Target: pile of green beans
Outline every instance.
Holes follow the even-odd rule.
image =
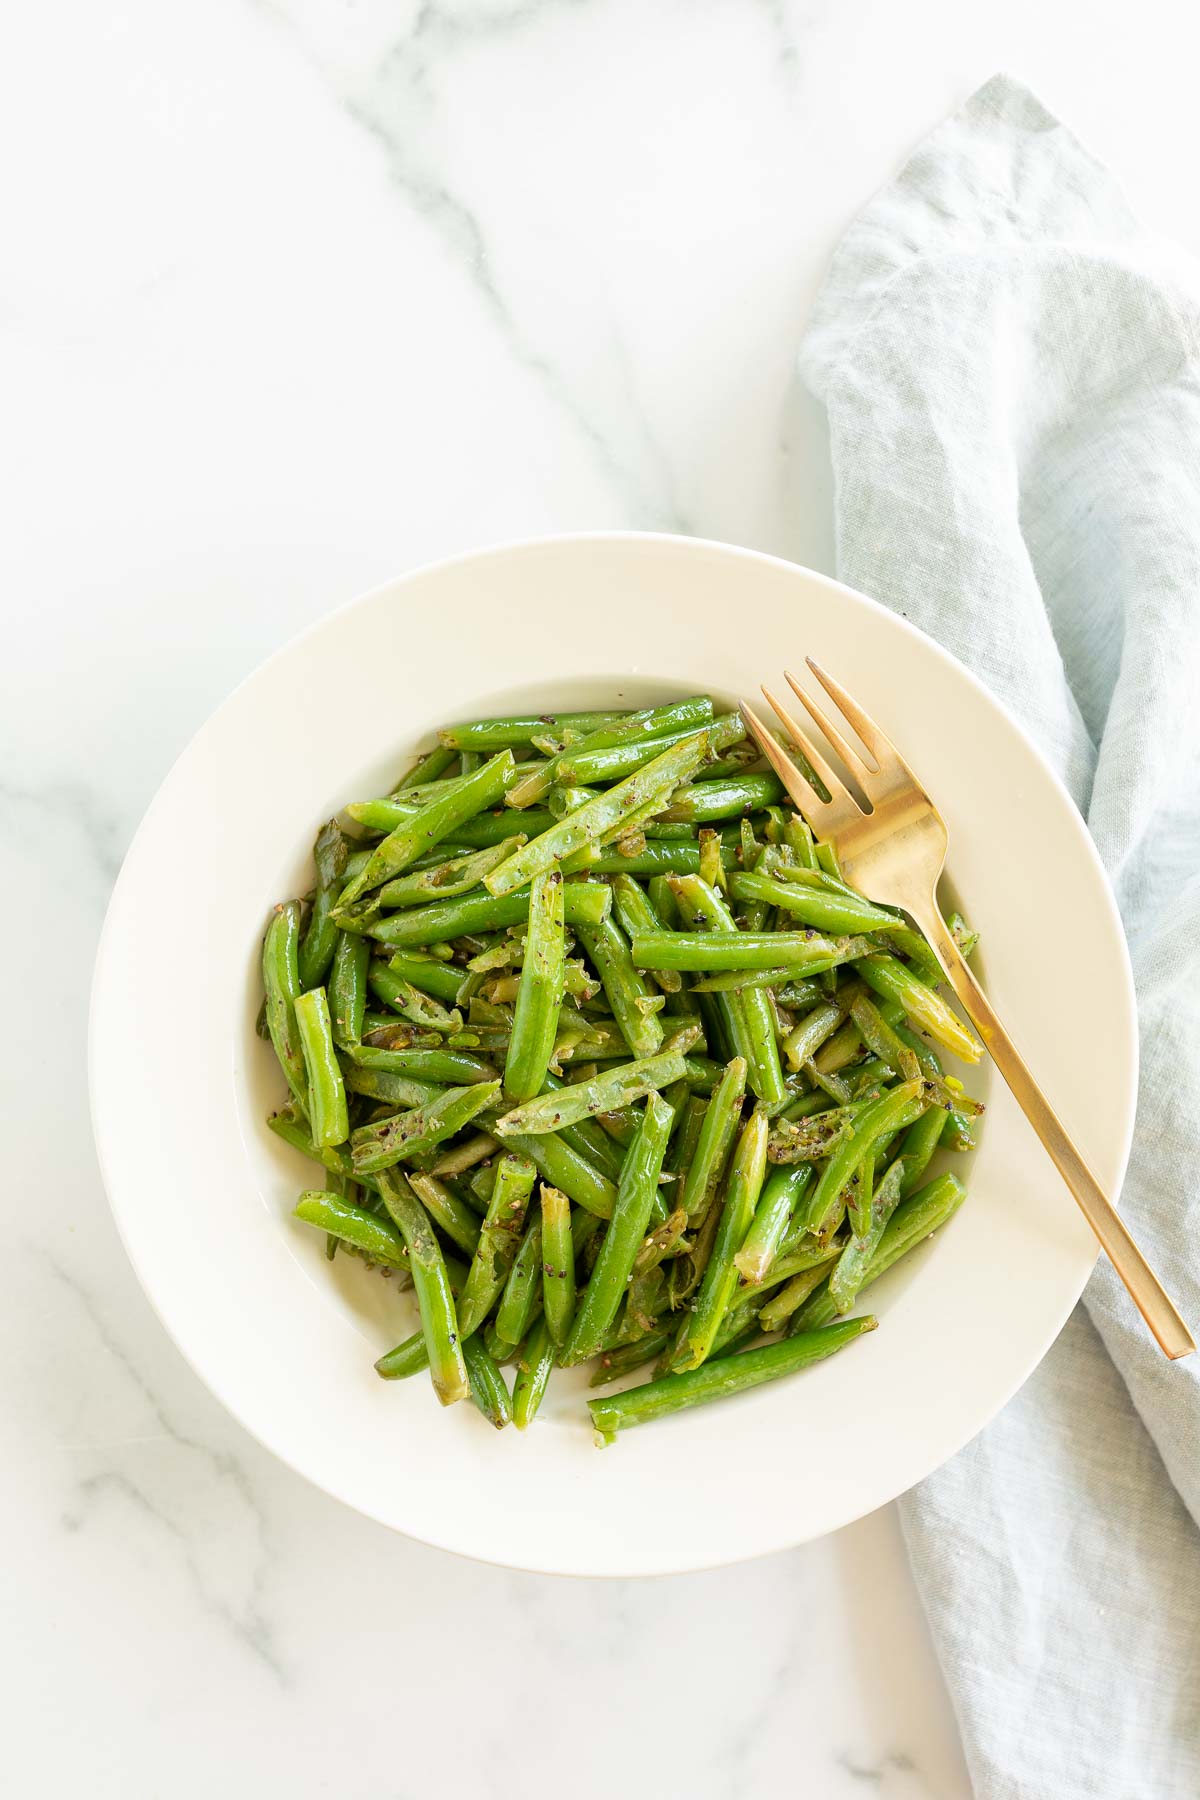
[[[272,1044],[288,1090],[271,1128],[323,1169],[324,1185],[301,1193],[294,1216],[325,1233],[327,1256],[352,1255],[415,1294],[420,1326],[375,1363],[386,1380],[427,1373],[443,1405],[469,1397],[493,1427],[530,1425],[555,1368],[589,1363],[593,1387],[650,1369],[640,1384],[588,1401],[596,1439],[788,1374],[835,1352],[876,1325],[873,1316],[846,1317],[869,1284],[945,1222],[966,1196],[956,1174],[930,1169],[936,1153],[970,1149],[980,1106],[942,1065],[939,1050],[974,1063],[980,1047],[938,989],[938,964],[901,914],[870,902],[844,881],[831,846],[815,842],[733,714],[695,695],[654,709],[476,720],[446,729],[386,795],[351,803],[316,835],[312,892],[277,906],[264,934],[260,1034]],[[950,926],[968,953],[976,938],[956,916]]]

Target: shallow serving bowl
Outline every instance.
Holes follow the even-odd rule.
[[[278,1069],[254,1031],[261,936],[271,904],[309,885],[309,847],[319,822],[349,800],[381,793],[440,723],[501,711],[645,704],[702,690],[735,699],[811,652],[836,673],[893,737],[934,796],[950,827],[952,892],[982,936],[982,970],[1001,1014],[1099,1176],[1116,1191],[1128,1156],[1136,1080],[1135,1005],[1124,939],[1100,863],[1073,803],[1012,720],[961,665],[903,620],[837,583],[784,562],[712,542],[607,533],[510,545],[420,570],[347,605],[275,655],[222,706],[185,751],[150,806],[117,882],[97,962],[91,1029],[92,1105],[101,1162],[117,1223],[147,1295],[190,1364],[245,1427],[302,1475],[377,1520],[433,1544],[502,1564],[578,1575],[663,1573],[716,1565],[795,1544],[854,1520],[919,1481],[984,1426],[1034,1368],[1069,1315],[1095,1259],[1094,1241],[1002,1084],[984,1067],[971,1085],[988,1103],[964,1207],[949,1226],[869,1291],[882,1328],[813,1371],[593,1446],[579,1372],[554,1377],[543,1413],[528,1433],[494,1432],[468,1403],[442,1411],[424,1378],[385,1384],[372,1359],[415,1328],[415,1302],[346,1256],[326,1263],[322,1235],[289,1219],[297,1191],[322,1179],[267,1131],[263,1118],[283,1097]],[[1070,920],[1069,950],[1056,939],[1052,920]],[[183,1007],[187,1030],[163,1027]]]

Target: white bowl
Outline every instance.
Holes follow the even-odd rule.
[[[415,1327],[413,1299],[345,1257],[325,1262],[322,1236],[288,1217],[312,1170],[263,1124],[284,1091],[269,1050],[255,1037],[260,939],[271,903],[305,888],[315,827],[348,800],[377,794],[441,722],[504,710],[645,703],[697,691],[744,696],[810,651],[839,675],[895,739],[934,795],[950,827],[953,890],[982,934],[983,970],[994,1001],[1102,1182],[1117,1191],[1131,1141],[1136,1075],[1135,999],[1120,922],[1090,837],[1067,794],[1005,711],[955,660],[893,613],[817,574],[743,549],[668,536],[601,534],[509,545],[414,572],[345,607],[276,654],[221,707],[181,756],[148,811],[117,881],[97,961],[91,1028],[92,1107],[102,1167],[118,1226],[148,1297],[191,1366],[245,1426],[298,1472],[366,1514],[432,1544],[512,1567],[580,1575],[661,1573],[708,1567],[793,1545],[851,1521],[914,1485],[981,1429],[1029,1375],[1069,1315],[1095,1259],[1094,1240],[1001,1082],[984,1068],[972,1084],[989,1102],[966,1204],[950,1225],[869,1292],[882,1328],[813,1371],[593,1446],[581,1372],[558,1376],[532,1430],[495,1433],[468,1404],[441,1410],[425,1379],[383,1383],[371,1362]]]

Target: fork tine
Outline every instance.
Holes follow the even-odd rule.
[[[783,783],[794,804],[809,823],[819,830],[829,828],[830,803],[824,801],[781,747],[769,729],[747,703],[741,703],[740,711],[749,731]]]
[[[818,728],[833,747],[847,767],[864,786],[871,773],[875,772],[864,760],[860,751],[851,744],[834,721],[808,694],[791,671],[785,669],[785,678],[794,693],[804,706]]]
[[[877,724],[836,680],[812,657],[806,656],[806,664],[851,725],[875,761],[877,770],[882,772],[887,764],[907,770],[907,766],[891,741]]]
[[[819,748],[773,693],[763,684],[761,691],[800,753],[805,757],[834,802],[841,801],[856,805],[841,779],[832,768]]]

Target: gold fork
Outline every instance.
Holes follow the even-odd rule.
[[[872,899],[902,908],[924,933],[957,997],[1166,1356],[1173,1359],[1193,1353],[1196,1343],[1169,1296],[1039,1087],[958,948],[941,915],[935,892],[948,847],[948,831],[934,804],[883,731],[825,670],[809,657],[806,664],[856,734],[870,762],[791,674],[784,672],[788,684],[871,803],[865,812],[817,745],[765,685],[761,691],[830,798],[822,797],[748,705],[740,707],[746,725],[814,833],[833,845],[848,883]]]

